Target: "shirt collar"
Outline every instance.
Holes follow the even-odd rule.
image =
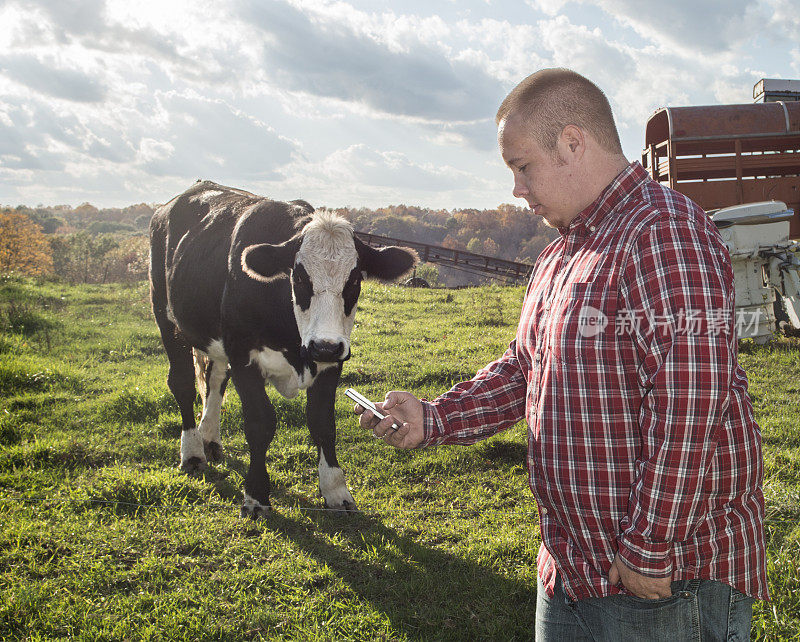
[[[627,166],[601,193],[592,203],[579,213],[567,227],[559,227],[558,230],[563,236],[574,231],[582,231],[586,234],[590,234],[597,227],[604,217],[618,205],[644,181],[650,176],[638,161],[634,161]]]

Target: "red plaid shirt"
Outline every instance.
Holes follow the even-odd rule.
[[[473,444],[526,418],[528,423],[528,464],[530,485],[539,507],[542,540],[537,571],[551,596],[558,571],[567,594],[576,600],[621,592],[606,579],[616,552],[635,570],[651,577],[703,578],[721,581],[751,596],[767,599],[761,435],[747,391],[747,378],[737,359],[733,276],[729,256],[713,223],[701,208],[682,195],[651,180],[640,164],[632,163],[543,251],[536,263],[524,301],[516,337],[502,357],[434,401],[424,403],[426,444]]]

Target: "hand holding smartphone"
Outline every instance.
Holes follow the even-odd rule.
[[[387,415],[377,408],[374,403],[362,395],[352,388],[347,388],[344,393],[347,397],[354,401],[364,408],[371,411],[375,417],[376,417],[380,420],[384,419]],[[397,423],[393,423],[391,427],[395,431],[400,427]]]

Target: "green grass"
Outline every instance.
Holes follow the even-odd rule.
[[[476,446],[397,453],[360,431],[346,398],[337,399],[338,453],[361,513],[347,516],[319,510],[315,453],[304,424],[304,399],[286,400],[269,389],[281,426],[268,455],[275,512],[257,524],[237,517],[248,453],[241,427],[241,405],[232,388],[223,411],[222,432],[226,460],[196,479],[178,473],[180,420],[165,383],[167,364],[148,305],[146,285],[73,286],[19,279],[3,279],[0,290],[0,639],[158,640],[163,639],[299,639],[402,640],[529,639],[534,612],[538,526],[525,468],[525,428],[521,425]],[[353,336],[353,358],[345,364],[342,383],[378,400],[390,388],[409,389],[421,396],[433,397],[503,352],[514,333],[523,289],[487,287],[457,291],[411,290],[366,283]],[[741,358],[747,370],[765,446],[771,604],[758,604],[754,616],[754,639],[800,639],[800,374],[800,345],[784,339],[771,347],[743,346]]]

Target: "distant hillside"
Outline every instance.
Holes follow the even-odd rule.
[[[147,234],[149,221],[157,204],[141,203],[122,208],[97,208],[88,202],[75,207],[65,205],[29,207],[24,205],[0,208],[0,212],[22,215],[37,225],[49,240],[52,250],[55,274],[74,282],[99,282],[110,280],[143,278],[146,270],[147,244],[143,236]],[[530,210],[503,203],[495,209],[467,209],[439,210],[403,205],[392,205],[378,209],[360,208],[341,208],[333,210],[351,222],[356,230],[403,239],[438,245],[521,262],[533,263],[546,245],[557,236],[557,232],[546,226]],[[486,279],[451,269],[422,265],[419,273],[434,283],[453,285],[479,284]]]
[[[402,239],[438,245],[520,262],[533,263],[541,252],[558,234],[555,230],[546,226],[530,210],[503,203],[495,209],[479,210],[473,209],[435,210],[404,205],[390,206],[374,210],[366,208],[341,208],[334,211],[351,221],[356,230]],[[445,268],[439,268],[439,281],[446,285],[477,284],[486,279]]]
[[[12,210],[27,215],[32,221],[40,226],[43,232],[48,234],[59,233],[66,234],[85,230],[91,234],[100,234],[120,232],[146,232],[151,217],[157,204],[142,203],[121,208],[108,208],[100,209],[89,203],[84,203],[76,207],[65,205],[29,207],[22,205],[14,207],[3,207],[2,211]]]

